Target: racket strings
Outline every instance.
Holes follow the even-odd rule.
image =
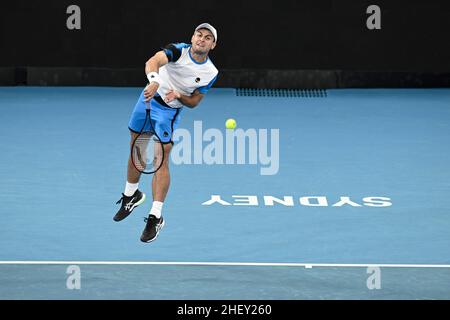
[[[132,152],[133,154],[133,163],[137,170],[141,172],[148,173],[154,172],[159,169],[162,163],[164,157],[162,144],[156,136],[148,133],[144,133],[139,135],[134,143]]]

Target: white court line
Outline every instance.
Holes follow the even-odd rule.
[[[264,267],[303,267],[307,268],[318,267],[373,267],[396,268],[450,268],[450,265],[446,264],[379,264],[375,263],[367,264],[342,264],[320,263],[262,263],[240,262],[170,262],[148,261],[0,261],[0,265],[156,265],[179,266],[241,266]]]

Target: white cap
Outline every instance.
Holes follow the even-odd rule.
[[[215,39],[215,42],[217,42],[217,32],[215,28],[211,25],[208,23],[203,23],[196,27],[195,31],[199,30],[200,29],[206,29],[210,31],[213,35]]]

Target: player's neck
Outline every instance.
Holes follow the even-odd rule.
[[[191,46],[190,50],[190,54],[191,56],[196,62],[201,63],[205,62],[208,56],[208,54],[201,54],[195,53]]]

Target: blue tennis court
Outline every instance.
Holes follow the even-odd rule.
[[[142,88],[68,87],[0,87],[0,175],[2,179],[0,186],[0,299],[406,299],[450,299],[450,89],[338,89],[301,97],[239,95],[236,89],[212,89],[199,108],[182,110],[178,142],[172,151],[171,186],[163,211],[166,225],[155,242],[146,245],[138,240],[152,202],[150,176],[142,176],[140,188],[149,198],[125,220],[118,223],[112,220],[125,184],[129,144],[128,119]],[[227,149],[231,133],[224,128],[226,118],[236,118],[239,133],[244,134],[241,157],[238,143]],[[81,289],[68,289],[68,266],[78,266],[81,273]],[[370,288],[371,278],[376,272],[378,287]]]

